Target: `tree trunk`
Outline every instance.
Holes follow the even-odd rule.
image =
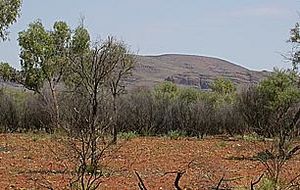
[[[97,121],[96,123],[98,112],[98,106],[97,87],[98,89],[97,84],[94,88],[93,92],[92,109],[91,117],[92,121],[90,121],[90,132],[89,130],[91,141],[91,166],[94,168],[92,169],[96,169],[97,165],[97,133],[96,129]]]
[[[112,138],[112,143],[115,144],[117,143],[117,133],[118,135],[117,126],[116,120],[117,116],[117,111],[116,100],[116,96],[114,93],[113,98],[113,113],[114,117],[112,130],[113,140]]]
[[[54,125],[55,129],[52,129],[51,128],[52,133],[53,131],[59,129],[60,127],[60,116],[59,107],[58,103],[56,90],[54,86],[51,83],[50,86],[53,101],[54,121]]]

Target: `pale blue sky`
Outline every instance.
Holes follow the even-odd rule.
[[[266,69],[270,70],[274,67],[282,67],[289,66],[279,54],[288,52],[290,46],[286,42],[289,36],[289,30],[300,18],[296,11],[300,11],[300,0],[193,0],[78,0],[24,0],[21,17],[16,24],[11,27],[10,41],[0,43],[0,60],[9,62],[17,67],[19,63],[19,49],[17,40],[18,32],[25,29],[30,22],[40,18],[48,29],[57,20],[64,20],[74,28],[79,22],[80,15],[84,15],[86,25],[92,35],[93,39],[104,38],[108,35],[113,35],[125,41],[130,45],[132,50],[142,55],[148,55],[170,53],[205,55],[222,58],[246,67],[257,70]]]

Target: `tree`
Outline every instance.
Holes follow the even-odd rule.
[[[252,106],[256,107],[261,116],[268,129],[269,136],[273,136],[275,140],[271,143],[271,147],[264,152],[258,154],[258,157],[261,162],[266,168],[268,177],[272,182],[272,189],[289,189],[293,187],[298,187],[293,185],[293,181],[285,187],[281,188],[278,182],[282,170],[287,161],[297,154],[300,149],[300,145],[293,146],[296,137],[299,136],[300,102],[299,74],[300,52],[300,46],[299,23],[296,23],[295,27],[291,30],[289,42],[293,43],[291,54],[286,58],[292,62],[292,69],[282,70],[275,69],[273,74],[261,82],[258,86],[254,88],[254,93],[249,93],[255,96],[249,96],[248,92],[245,100],[249,99],[251,103],[248,109],[253,111],[252,114],[256,115],[255,111]],[[249,105],[249,102],[244,101],[245,107]],[[251,112],[248,112],[248,115],[251,119]],[[254,189],[251,182],[251,189]],[[298,176],[293,179],[295,180],[300,176]]]
[[[164,82],[155,86],[154,93],[155,97],[159,99],[173,99],[175,98],[178,91],[177,85],[171,82],[167,81]]]
[[[300,88],[299,68],[300,60],[300,25],[298,22],[294,25],[296,26],[290,30],[290,37],[289,42],[291,42],[293,46],[292,48],[291,55],[287,58],[291,61],[292,65],[292,70],[298,74],[298,88]],[[294,121],[295,123],[299,121],[300,117],[300,108],[299,108],[297,113],[295,116]]]
[[[86,35],[78,35],[86,33],[83,28],[78,28],[77,32],[75,36],[81,39],[74,38],[71,47],[71,52],[75,53],[70,55],[70,63],[69,67],[70,71],[68,79],[68,86],[74,94],[78,94],[85,102],[84,109],[80,109],[74,108],[78,118],[83,118],[82,120],[76,119],[83,122],[75,124],[78,126],[77,134],[74,134],[76,138],[80,140],[80,147],[73,146],[79,154],[79,164],[78,177],[76,181],[80,183],[82,189],[93,189],[99,186],[99,179],[102,175],[100,166],[101,157],[105,149],[112,143],[114,143],[115,138],[111,141],[102,149],[98,148],[103,144],[101,140],[106,130],[112,127],[116,127],[115,122],[116,106],[115,101],[120,92],[124,90],[124,85],[122,82],[123,77],[130,72],[133,62],[132,56],[125,45],[121,42],[119,42],[110,37],[102,43],[96,43],[92,48],[85,51],[83,47],[89,47],[89,42]],[[113,103],[113,110],[112,114],[109,110],[104,110],[103,106]],[[112,94],[113,100],[110,99]]]
[[[275,140],[272,144],[271,148],[260,154],[266,156],[258,156],[261,162],[266,166],[268,177],[277,185],[279,181],[279,177],[283,167],[288,160],[298,153],[300,149],[300,145],[292,146],[296,137],[299,135],[299,117],[297,116],[299,108],[300,96],[300,90],[297,85],[298,77],[294,71],[276,70],[273,74],[264,80],[258,85],[257,90],[258,95],[255,101],[258,101],[264,114],[262,118],[266,124],[267,130],[262,129],[260,130],[266,132],[261,134],[268,137],[272,136]],[[251,113],[254,115],[257,113]],[[263,126],[257,126],[258,128]],[[261,123],[262,121],[257,122]]]
[[[22,2],[21,0],[0,0],[0,39],[4,41],[5,40],[7,39],[8,31],[9,26],[16,22],[17,19],[20,15],[20,10]]]
[[[11,81],[15,79],[16,71],[15,69],[11,67],[8,63],[5,63],[1,62],[0,65],[0,77],[2,77],[3,81],[8,82],[6,81]]]
[[[108,39],[108,41],[112,41],[116,47],[114,48],[115,50],[114,55],[115,53],[115,58],[111,60],[111,64],[116,65],[112,72],[111,76],[109,77],[108,84],[111,92],[113,104],[113,115],[116,117],[118,114],[118,108],[116,103],[117,99],[120,95],[121,94],[125,92],[125,88],[124,79],[130,75],[131,75],[131,71],[133,68],[135,60],[135,56],[131,53],[123,42],[118,42],[111,38],[112,39]],[[117,118],[114,118],[114,121],[112,129],[113,137],[113,143],[117,143],[117,137],[118,131],[116,122]]]
[[[210,85],[212,86],[210,86],[213,92],[217,92],[217,93],[225,95],[235,92],[236,88],[234,84],[229,80],[227,79],[218,78]]]
[[[300,24],[298,23],[296,23],[294,27],[290,31],[290,37],[289,42],[291,42],[293,46],[292,48],[291,55],[288,57],[286,58],[292,62],[292,69],[297,72],[299,72],[299,68],[298,66],[300,62]]]
[[[59,121],[60,114],[59,113],[59,107],[57,99],[57,87],[63,77],[67,63],[67,56],[70,38],[71,38],[71,33],[67,24],[61,21],[55,22],[52,31],[47,31],[39,20],[30,24],[27,30],[25,30],[19,33],[19,44],[21,48],[20,59],[21,57],[21,65],[23,77],[21,83],[27,88],[41,95],[42,95],[42,91],[41,91],[46,83],[49,88],[51,93],[52,103],[52,107],[54,114],[53,123],[57,128],[60,126]]]
[[[267,105],[264,106],[267,106],[269,110],[270,109],[274,111],[280,108],[281,107],[289,107],[290,105],[298,102],[300,97],[300,89],[297,88],[297,82],[298,78],[296,73],[292,71],[280,70],[275,70],[273,74],[266,79],[262,81],[261,82],[258,87],[259,92],[263,94],[264,94],[267,101]]]
[[[233,82],[227,79],[219,78],[218,78],[212,82],[210,86],[210,87],[212,90],[212,94],[209,94],[209,98],[211,102],[217,106],[227,103],[231,104],[233,103],[235,99],[236,87]]]
[[[182,101],[188,103],[195,103],[198,99],[200,95],[200,91],[196,89],[192,88],[181,88],[183,89],[179,89],[177,95],[177,99],[178,97],[179,101]]]

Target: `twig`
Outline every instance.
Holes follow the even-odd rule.
[[[251,190],[255,190],[254,186],[258,184],[260,182],[264,175],[264,172],[257,180],[253,182],[252,180],[251,183]]]
[[[136,170],[135,173],[139,181],[138,185],[140,189],[141,190],[147,190],[147,189],[142,179]]]
[[[180,180],[182,176],[187,172],[185,171],[181,172],[177,172],[176,179],[175,177],[174,185],[176,189],[177,190],[182,190],[179,185]]]
[[[214,189],[219,190],[220,190],[220,187],[224,179],[224,175],[220,180],[216,188]]]
[[[187,171],[175,171],[173,172],[168,172],[164,173],[164,176],[168,174],[176,174],[176,179],[175,177],[174,185],[176,190],[182,190],[182,189],[179,185],[180,180],[182,177],[186,172]]]

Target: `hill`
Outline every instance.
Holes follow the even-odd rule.
[[[263,71],[254,71],[221,59],[210,57],[190,55],[168,54],[155,56],[137,56],[137,62],[133,71],[133,75],[125,81],[127,82],[129,89],[133,89],[141,87],[152,87],[156,84],[166,81],[171,81],[181,86],[186,86],[195,87],[201,89],[208,89],[211,82],[215,79],[221,77],[233,81],[235,84],[240,85],[254,83],[258,82],[269,74],[271,72]],[[11,87],[19,89],[24,89],[21,85],[10,82],[4,82],[0,80],[0,87]]]
[[[137,63],[133,73],[133,76],[129,82],[129,87],[151,87],[163,81],[171,81],[179,85],[196,87],[202,89],[207,89],[210,82],[219,77],[229,79],[238,85],[243,84],[256,83],[269,74],[269,72],[264,71],[262,72],[250,70],[246,68],[221,59],[202,56],[172,54],[165,54],[167,55],[151,56],[137,56]]]

